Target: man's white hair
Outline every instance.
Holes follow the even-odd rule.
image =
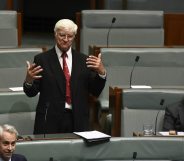
[[[8,132],[12,134],[13,134],[17,135],[15,136],[18,137],[18,133],[14,126],[6,124],[5,124],[1,126],[0,127],[0,137],[2,137],[3,133],[4,132]]]
[[[60,20],[55,24],[54,31],[56,33],[58,29],[63,28],[69,28],[71,31],[72,32],[75,34],[77,33],[78,26],[71,20],[69,19],[62,19]]]

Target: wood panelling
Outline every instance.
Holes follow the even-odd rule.
[[[164,15],[164,23],[165,39],[165,45],[179,46],[182,45],[183,47],[184,43],[184,13],[168,13]]]
[[[6,6],[7,10],[12,10],[13,8],[13,0],[7,0],[7,5]]]

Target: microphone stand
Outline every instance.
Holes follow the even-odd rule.
[[[45,138],[47,127],[47,114],[49,106],[49,103],[46,103],[45,115],[44,120],[44,138]]]
[[[112,26],[116,20],[116,19],[117,18],[113,17],[110,28],[109,29],[107,35],[107,49],[109,45],[109,36]]]
[[[139,60],[140,57],[138,56],[136,56],[135,61],[133,67],[131,71],[130,78],[130,83],[129,81],[130,85],[129,83],[130,87],[131,89],[132,87],[131,88],[132,84],[132,76],[134,69],[134,68],[136,64]]]
[[[137,158],[137,152],[133,152],[133,161]]]
[[[158,116],[160,112],[160,109],[157,113],[155,123],[155,134],[154,132],[155,136],[157,132],[157,124]],[[160,106],[163,106],[165,100],[163,99],[161,99],[160,104]]]

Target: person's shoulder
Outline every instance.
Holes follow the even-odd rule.
[[[18,154],[13,154],[12,157],[12,161],[27,161],[26,157],[24,155]]]
[[[74,49],[72,49],[72,52],[75,56],[80,57],[86,59],[87,57],[87,55],[83,53],[79,52]]]
[[[43,52],[36,55],[35,54],[35,59],[38,60],[44,59],[47,58],[45,59],[49,58],[49,55],[53,55],[51,54],[55,53],[55,48],[54,47],[52,48],[47,50]]]
[[[182,107],[184,107],[184,101],[182,100],[178,102],[176,102],[167,106],[166,109],[170,110],[168,111],[173,111],[177,110]]]
[[[41,57],[46,56],[54,52],[55,52],[55,48],[54,47],[50,49],[49,49],[37,54],[35,57]]]
[[[86,56],[84,53],[80,52],[75,49],[72,48],[72,53],[83,56]]]

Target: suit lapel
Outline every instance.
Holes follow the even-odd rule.
[[[79,65],[77,64],[81,61],[78,59],[78,55],[73,49],[72,52],[72,65],[71,80],[71,87],[73,96],[74,95],[78,93],[75,93],[79,79],[78,81],[78,75],[80,71],[79,70]]]
[[[11,161],[15,161],[16,159],[16,154],[13,154],[11,158]]]
[[[59,61],[56,53],[55,48],[54,48],[50,54],[49,56],[49,60],[47,61],[49,61],[49,65],[53,73],[53,74],[55,77],[59,87],[64,94],[64,88],[62,88],[66,86],[65,85],[64,81],[65,77]]]

